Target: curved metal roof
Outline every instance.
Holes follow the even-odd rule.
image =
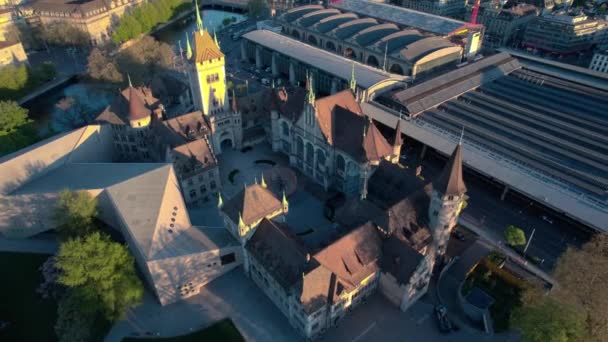
[[[313,12],[324,9],[324,7],[320,5],[309,5],[305,6],[302,6],[293,8],[289,10],[284,14],[282,16],[283,20],[290,22],[294,21],[298,19],[304,15],[308,13]]]
[[[314,25],[314,29],[321,33],[325,33],[334,29],[340,25],[347,22],[358,19],[357,15],[353,13],[344,13],[342,14],[337,14],[323,19]]]
[[[387,51],[389,54],[410,44],[414,42],[424,38],[424,36],[417,30],[402,30],[389,35],[384,37],[378,42],[375,44],[375,48],[380,51],[384,51],[387,43],[388,47]]]
[[[381,24],[370,27],[361,31],[355,36],[353,38],[358,44],[364,47],[373,43],[388,35],[392,34],[399,31],[398,27],[395,24]]]
[[[324,9],[320,10],[306,14],[299,19],[298,20],[298,24],[304,27],[310,27],[318,22],[323,19],[337,14],[341,14],[340,10],[332,9]]]
[[[332,31],[335,37],[339,39],[346,39],[367,28],[378,24],[377,20],[370,18],[365,18],[361,19],[353,20],[352,21],[342,24]]]
[[[457,46],[448,40],[444,38],[440,37],[429,37],[416,41],[410,44],[404,49],[400,53],[402,57],[409,61],[414,63],[418,60],[427,55],[435,51],[439,50],[443,48],[452,47]]]

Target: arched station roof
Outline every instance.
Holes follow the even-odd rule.
[[[452,43],[448,40],[444,38],[440,37],[428,37],[409,44],[406,48],[401,50],[400,55],[405,59],[414,63],[432,53],[438,51],[442,49],[456,47],[456,44]]]
[[[358,19],[347,22],[340,25],[335,29],[329,32],[328,31],[328,35],[333,35],[338,39],[343,40],[351,37],[362,30],[367,28],[378,24],[377,20],[370,18],[361,18],[363,19]]]
[[[323,19],[337,14],[341,14],[340,10],[332,9],[324,9],[312,12],[303,15],[300,19],[297,20],[297,25],[305,27],[309,27],[316,24]]]
[[[357,15],[353,13],[342,13],[344,14],[339,14],[328,17],[323,19],[314,25],[313,29],[321,33],[325,33],[330,31],[338,27],[342,24],[358,19]]]
[[[324,9],[324,7],[320,5],[308,5],[306,6],[302,6],[293,8],[289,10],[282,16],[284,20],[288,22],[292,22],[298,19],[304,15],[308,13],[313,12]]]
[[[374,48],[379,51],[385,51],[386,44],[388,44],[387,53],[391,54],[397,50],[402,48],[414,42],[424,38],[424,37],[419,31],[415,30],[402,30],[389,35],[384,37],[379,41],[375,44]]]
[[[355,36],[353,38],[359,46],[365,47],[381,39],[386,36],[394,33],[399,31],[399,29],[396,25],[392,24],[380,24],[365,29],[361,31]]]

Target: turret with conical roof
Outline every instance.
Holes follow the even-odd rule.
[[[466,187],[463,180],[462,153],[462,145],[460,142],[455,148],[441,174],[433,183],[433,188],[429,208],[429,227],[433,233],[433,242],[436,247],[436,255],[440,255],[444,254],[449,240],[451,230],[457,223],[461,208],[465,200]]]
[[[434,190],[435,190],[441,193],[445,196],[462,196],[467,190],[463,180],[462,171],[462,145],[460,142],[454,150],[442,172],[438,179],[434,183]]]

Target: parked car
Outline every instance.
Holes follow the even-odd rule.
[[[267,86],[268,85],[270,84],[270,80],[269,80],[266,78],[262,78],[261,81],[262,84]]]
[[[271,72],[271,68],[269,67],[265,69],[266,74],[267,73],[270,73]]]
[[[436,305],[434,311],[435,316],[440,332],[444,333],[448,333],[452,331],[453,330],[453,326],[447,315],[447,309],[445,306],[441,305]]]

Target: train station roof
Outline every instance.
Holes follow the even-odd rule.
[[[389,79],[394,79],[400,81],[404,81],[407,77],[400,75],[394,74],[375,68],[309,45],[294,39],[266,30],[256,30],[243,35],[243,38],[254,43],[308,65],[314,68],[318,69],[343,80],[351,80],[352,64],[354,63],[355,74],[357,82],[362,88],[368,88],[377,83]]]
[[[331,7],[350,12],[356,13],[361,16],[374,18],[386,22],[391,22],[401,26],[415,28],[424,31],[440,35],[447,35],[452,32],[465,25],[466,23],[462,21],[454,19],[391,5],[372,1],[360,0],[341,0],[333,3]]]
[[[404,129],[411,136],[436,149],[450,151],[449,142],[444,149],[436,136],[443,136],[453,141],[464,131],[464,140],[473,152],[465,153],[468,164],[481,172],[557,210],[571,215],[591,226],[608,231],[608,121],[608,78],[601,85],[600,78],[585,82],[584,74],[568,74],[554,75],[547,73],[552,70],[529,64],[507,53],[500,53],[462,67],[404,90],[393,91],[376,96],[376,103],[409,115],[410,127]],[[394,122],[385,119],[385,124],[391,126]],[[551,63],[550,68],[560,67]]]

